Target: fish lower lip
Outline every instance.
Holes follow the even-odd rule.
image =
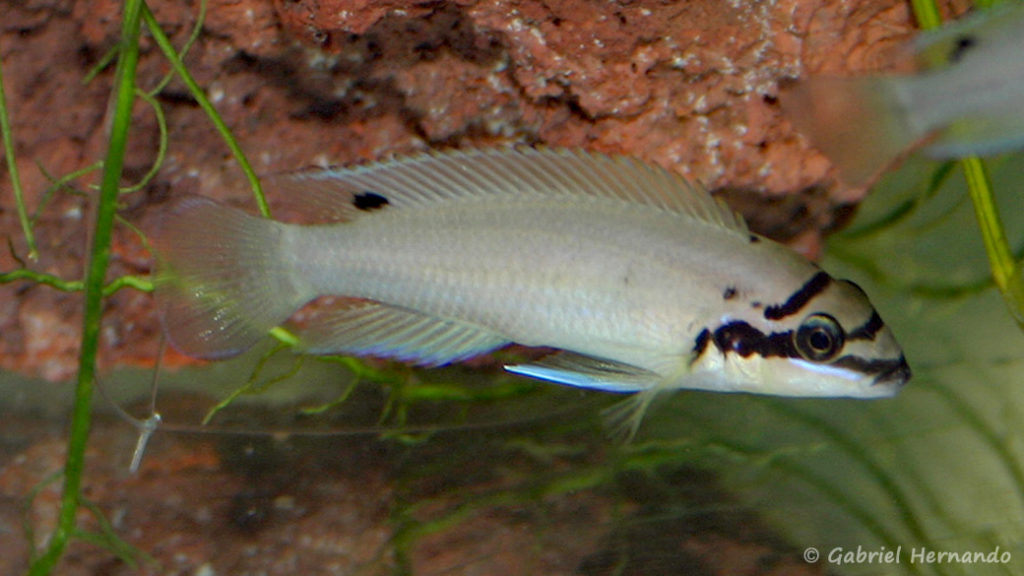
[[[872,385],[883,384],[894,384],[901,387],[907,383],[912,376],[912,372],[903,355],[898,359],[891,368],[880,373],[875,379]]]

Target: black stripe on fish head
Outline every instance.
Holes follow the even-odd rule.
[[[384,196],[371,191],[364,191],[353,196],[352,205],[357,209],[363,211],[372,211],[380,209],[390,204],[390,201]]]
[[[765,307],[764,314],[765,319],[774,321],[779,320],[798,313],[816,296],[826,289],[832,283],[832,279],[825,271],[819,271],[806,282],[783,303]]]
[[[874,340],[877,334],[885,327],[885,323],[876,310],[872,308],[872,313],[868,320],[862,325],[850,331],[847,335],[847,340]],[[855,290],[865,301],[869,300],[867,293],[857,284],[849,280],[842,279],[836,282],[846,285]]]
[[[872,310],[872,315],[866,323],[859,327],[849,332],[847,336],[847,340],[874,340],[876,336],[885,326],[884,322],[876,310]]]

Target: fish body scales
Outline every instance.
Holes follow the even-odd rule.
[[[640,360],[684,359],[700,329],[733,307],[736,316],[742,311],[740,302],[724,303],[722,296],[727,287],[744,285],[744,295],[759,294],[764,302],[786,297],[788,284],[799,281],[811,266],[775,244],[751,247],[749,237],[696,219],[654,207],[614,199],[557,197],[525,203],[502,201],[453,202],[430,209],[383,214],[351,224],[291,229],[296,238],[293,257],[299,274],[312,282],[311,293],[342,294],[381,301],[443,317],[455,318],[504,334],[517,343],[565,348],[602,357],[619,357],[632,348]]]

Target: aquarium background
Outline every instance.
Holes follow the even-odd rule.
[[[886,54],[915,34],[907,1],[596,3],[488,2],[404,4],[402,9],[353,13],[342,23],[335,2],[154,2],[147,3],[182,59],[175,63],[148,32],[140,38],[139,104],[108,114],[121,22],[115,2],[0,3],[0,53],[24,200],[15,203],[10,163],[0,175],[0,223],[11,246],[0,255],[0,427],[0,573],[119,574],[595,575],[706,574],[1009,574],[1022,573],[1022,331],[994,287],[960,168],[913,159],[878,183],[849,224],[842,217],[862,196],[835,183],[828,162],[792,132],[777,110],[777,83],[810,70],[859,73],[887,66]],[[758,231],[822,254],[825,268],[862,284],[902,343],[916,376],[897,398],[876,401],[783,399],[680,391],[657,401],[632,443],[611,440],[604,413],[619,397],[519,379],[500,371],[501,364],[530,352],[518,348],[460,366],[424,371],[393,363],[295,357],[271,340],[231,362],[199,365],[172,352],[160,358],[159,329],[147,282],[151,259],[142,239],[170,196],[191,192],[251,204],[247,179],[229,145],[243,148],[261,174],[440,148],[512,143],[576,146],[635,155],[695,178],[737,203]],[[91,434],[68,430],[82,321],[82,275],[87,265],[101,160],[109,164],[110,119],[133,119],[112,229],[110,283],[128,279],[104,299]],[[989,160],[999,208],[1017,258],[1024,257],[1023,160],[1010,156]],[[53,564],[41,560],[60,514],[67,451],[79,440],[84,452],[80,510]],[[235,142],[215,126],[190,87],[165,75],[186,65],[231,127]],[[156,410],[162,419],[140,453],[140,427]],[[980,554],[983,564],[921,557],[930,553]],[[39,260],[34,260],[17,208],[27,208]],[[965,11],[967,2],[942,2],[947,18]],[[844,229],[819,245],[822,230]]]

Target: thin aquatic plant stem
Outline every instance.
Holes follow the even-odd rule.
[[[201,34],[205,22],[208,5],[208,0],[200,0],[198,13],[195,23],[189,36],[180,50],[176,52],[179,59],[184,58]],[[156,97],[174,77],[176,72],[172,70],[162,78],[160,82],[152,89],[148,93],[151,97]]]
[[[1024,281],[1015,257],[1009,245],[993,195],[989,176],[984,164],[980,159],[973,157],[961,160],[969,191],[990,264],[993,278],[1018,325],[1024,328]]]
[[[89,262],[86,270],[84,292],[84,312],[78,374],[64,472],[64,483],[58,522],[44,553],[33,561],[29,569],[30,576],[51,574],[61,557],[69,539],[76,531],[77,513],[82,501],[81,487],[91,420],[92,400],[106,275],[122,170],[135,95],[136,70],[139,56],[139,40],[143,0],[125,0],[119,53],[115,79],[115,96],[108,148],[104,165]]]
[[[13,131],[11,127],[7,105],[2,72],[2,61],[0,61],[0,133],[5,153],[6,161],[17,209],[18,216],[29,251],[28,258],[33,261],[37,259],[37,249],[32,227],[24,200],[20,177],[16,160],[13,141]]]
[[[153,38],[169,62],[172,68],[186,85],[194,98],[207,115],[227,144],[250,182],[259,210],[264,217],[270,217],[270,209],[262,190],[259,180],[241,148],[228,127],[210,101],[203,90],[198,84],[187,69],[168,38],[163,32],[151,11],[144,5],[142,15]]]
[[[49,274],[37,272],[29,269],[21,268],[4,273],[0,273],[0,284],[4,284],[17,281],[26,281],[47,286],[63,292],[77,292],[83,290],[84,282],[80,280],[65,280]],[[104,286],[103,291],[104,298],[109,296],[124,288],[130,287],[143,292],[152,292],[154,288],[151,279],[137,276],[120,276]]]

